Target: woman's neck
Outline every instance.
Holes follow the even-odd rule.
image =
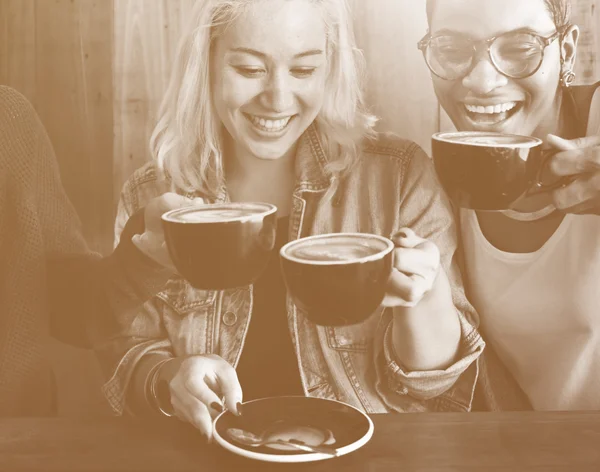
[[[533,136],[545,141],[548,134],[552,134],[567,138],[569,134],[568,126],[565,120],[562,112],[563,100],[563,91],[559,88],[556,94],[555,99],[549,112],[546,117],[538,126],[533,133]]]
[[[289,150],[285,155],[275,159],[261,159],[251,155],[239,146],[230,141],[225,146],[225,159],[226,183],[229,196],[232,201],[259,201],[277,205],[279,216],[286,216],[291,208],[292,196],[295,180],[295,147]]]

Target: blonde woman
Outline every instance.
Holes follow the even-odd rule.
[[[476,375],[476,360],[484,345],[472,325],[476,316],[464,296],[460,280],[452,261],[457,240],[451,210],[425,153],[413,142],[378,135],[373,131],[374,118],[365,111],[360,85],[361,58],[355,46],[347,4],[342,0],[198,0],[191,14],[189,28],[184,32],[151,147],[155,160],[133,174],[123,189],[116,226],[117,238],[126,219],[149,198],[171,189],[207,201],[266,201],[279,207],[276,252],[286,241],[307,235],[346,231],[372,232],[396,239],[395,268],[384,303],[365,323],[343,328],[325,328],[312,324],[287,298],[276,258],[254,286],[220,292],[195,290],[182,279],[174,279],[132,319],[123,322],[122,334],[102,349],[111,376],[104,389],[114,410],[120,415],[126,406],[133,412],[158,411],[187,420],[211,438],[211,417],[225,408],[239,413],[242,400],[278,395],[295,394],[341,400],[371,413],[397,411],[469,411]]]

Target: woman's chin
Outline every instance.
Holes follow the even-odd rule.
[[[252,150],[251,153],[255,158],[261,161],[275,161],[280,160],[284,158],[290,154],[291,147],[282,147],[277,149],[271,148],[267,149],[261,148]]]

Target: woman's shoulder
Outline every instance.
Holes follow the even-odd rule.
[[[378,132],[373,138],[364,140],[362,149],[365,154],[372,154],[397,159],[410,159],[416,153],[422,150],[420,146],[415,142],[411,140],[403,138],[391,132]]]
[[[391,132],[379,132],[374,137],[364,141],[362,148],[362,160],[365,165],[390,166],[397,170],[399,166],[403,171],[412,168],[419,169],[424,166],[428,168],[431,164],[429,157],[419,144],[411,140],[403,138]]]
[[[148,161],[143,165],[135,170],[126,180],[125,186],[132,188],[136,188],[142,186],[156,185],[159,180],[159,169],[154,161]]]
[[[128,178],[123,186],[121,194],[121,199],[125,205],[132,207],[132,212],[144,206],[150,199],[169,191],[168,184],[162,176],[162,173],[154,161],[150,161],[145,164],[134,171]]]

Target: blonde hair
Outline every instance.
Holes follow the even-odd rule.
[[[169,84],[159,110],[159,118],[150,140],[150,150],[159,167],[175,188],[188,192],[197,192],[213,197],[224,184],[224,172],[222,146],[222,125],[212,106],[210,72],[211,47],[216,37],[242,13],[244,8],[255,0],[197,0],[191,12],[188,25],[182,34]],[[322,4],[327,34],[328,70],[324,103],[315,121],[323,144],[332,158],[325,171],[336,180],[358,159],[360,142],[374,135],[375,118],[365,110],[362,88],[364,65],[363,58],[355,43],[351,17],[346,0],[303,0]]]

